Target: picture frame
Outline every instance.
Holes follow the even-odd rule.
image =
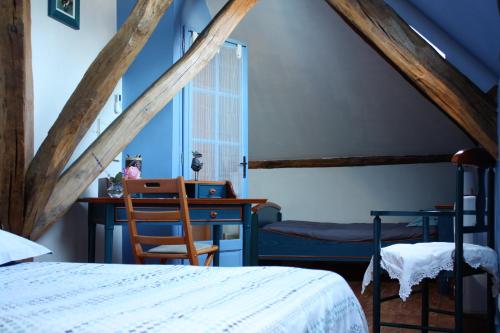
[[[48,0],[48,15],[58,21],[78,31],[80,27],[80,0]]]

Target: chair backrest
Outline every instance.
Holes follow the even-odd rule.
[[[463,243],[462,236],[464,232],[487,232],[488,236],[488,246],[494,247],[494,230],[495,174],[495,170],[496,161],[490,154],[483,149],[479,148],[471,148],[473,149],[462,150],[458,152],[453,156],[452,161],[457,167],[456,215],[455,232],[455,238],[459,237],[458,242]],[[476,226],[471,228],[463,228],[463,221],[464,210],[463,206],[464,184],[464,168],[468,166],[476,168],[477,170],[478,187],[476,195],[476,205],[475,210],[476,222]],[[485,185],[487,182],[487,191],[485,191]],[[487,222],[487,226],[485,226],[485,215]]]
[[[185,244],[190,252],[195,252],[188,207],[187,198],[183,176],[172,179],[148,179],[124,180],[124,197],[131,241],[132,246],[137,260],[137,255],[143,253],[142,245],[146,244],[151,245],[172,245]],[[147,236],[139,235],[137,225],[138,222],[177,222],[182,220],[183,230],[183,236]],[[164,210],[160,210],[148,208],[150,210],[139,210],[134,206],[132,194],[170,194],[169,198],[175,197],[178,201],[168,205]]]

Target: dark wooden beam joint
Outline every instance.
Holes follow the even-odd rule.
[[[395,156],[378,156],[356,157],[329,158],[319,159],[284,160],[254,161],[249,161],[249,169],[263,169],[286,168],[313,168],[336,167],[370,166],[383,165],[412,164],[437,163],[450,162],[453,154],[442,154],[438,155],[417,155]]]
[[[497,104],[498,96],[498,92],[499,88],[498,84],[494,86],[487,92],[486,91],[486,96],[488,97],[490,101],[493,105],[498,106]]]

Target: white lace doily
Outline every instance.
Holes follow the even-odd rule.
[[[427,243],[407,244],[395,244],[381,249],[381,267],[388,272],[390,278],[398,280],[400,285],[399,296],[403,301],[407,299],[411,293],[412,286],[417,285],[425,278],[435,278],[441,270],[453,271],[454,261],[455,244],[447,242],[431,242]],[[492,249],[488,247],[464,243],[463,246],[464,259],[467,264],[474,268],[480,267],[492,275],[493,281],[492,296],[496,296],[499,292],[499,278],[497,253]],[[362,289],[362,293],[373,279],[373,256],[363,278]]]

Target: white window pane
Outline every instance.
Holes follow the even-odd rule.
[[[193,83],[193,87],[198,88],[210,89],[214,89],[215,85],[216,75],[216,55],[211,61],[193,80],[192,83]]]
[[[193,138],[215,139],[215,123],[216,117],[215,102],[215,98],[214,94],[206,93],[204,92],[194,91],[192,97],[193,108],[192,111],[192,128]]]
[[[240,182],[241,177],[240,172],[241,172],[240,159],[240,149],[239,145],[233,145],[221,144],[219,147],[220,154],[219,155],[219,175],[220,179],[229,180],[232,182],[234,190],[239,197],[241,195],[240,190],[241,187]]]
[[[238,58],[236,52],[236,46],[223,46],[219,54],[219,60],[220,64],[219,69],[219,83],[221,91],[237,95],[240,95],[241,89],[241,81],[242,69],[241,58],[242,57]]]
[[[224,142],[232,142],[238,144],[241,142],[241,128],[240,124],[241,120],[241,102],[240,98],[229,97],[225,96],[221,96],[219,99],[219,139]]]

